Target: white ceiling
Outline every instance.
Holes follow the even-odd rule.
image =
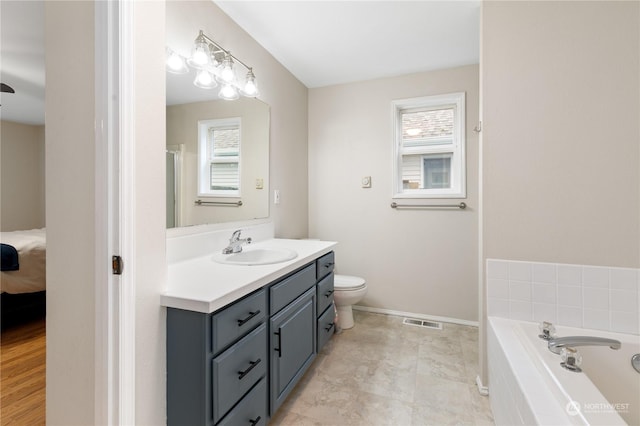
[[[377,1],[213,1],[310,89],[324,86],[471,64],[479,63],[479,38],[480,0],[468,1],[449,0]]]
[[[479,30],[480,0],[349,1],[290,1],[213,1],[310,89],[324,86],[478,63],[479,59]],[[33,124],[44,124],[44,12],[43,1],[1,1],[0,8],[0,80],[14,88],[16,94],[0,94],[0,115],[2,119]],[[193,102],[202,93],[184,90],[185,99],[171,99],[171,103]],[[168,75],[169,86],[173,82]]]

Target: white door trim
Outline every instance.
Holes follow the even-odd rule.
[[[136,285],[135,228],[135,166],[136,162],[135,151],[135,70],[134,51],[135,47],[134,30],[134,1],[121,1],[120,6],[120,52],[119,59],[120,83],[120,112],[119,116],[120,132],[120,156],[119,160],[120,174],[120,229],[121,255],[124,260],[124,270],[121,276],[119,323],[119,382],[120,386],[119,401],[120,425],[135,425],[135,363],[136,357],[135,332],[136,328],[135,315]]]
[[[95,283],[96,287],[95,396],[95,425],[135,425],[135,243],[132,225],[135,211],[134,196],[134,178],[133,75],[134,70],[133,53],[133,2],[107,2],[95,1],[95,47],[96,149],[95,166],[96,196],[95,200],[96,212],[96,270]],[[122,275],[113,275],[110,261],[112,255],[119,255],[124,259],[125,267]]]

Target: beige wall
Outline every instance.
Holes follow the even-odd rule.
[[[94,6],[92,2],[45,2],[46,84],[46,160],[47,284],[47,323],[46,416],[48,425],[86,425],[94,423],[95,349],[95,212],[94,61]]]
[[[134,225],[136,261],[135,267],[136,321],[135,339],[136,343],[135,425],[160,425],[166,423],[165,395],[166,381],[165,318],[166,310],[159,305],[160,294],[165,287],[166,277],[165,166],[165,101],[164,38],[165,6],[163,2],[144,1],[135,3],[133,28],[135,43],[134,56],[145,61],[135,60],[135,221]]]
[[[260,87],[260,99],[270,105],[271,116],[270,121],[270,217],[274,222],[276,236],[283,238],[297,238],[307,236],[308,224],[307,123],[307,88],[211,1],[170,1],[166,3],[167,13],[167,28],[182,32],[192,40],[200,29],[234,53],[233,54],[253,67]],[[273,205],[273,189],[279,189],[281,194],[281,204]]]
[[[483,102],[484,256],[488,258],[629,267],[640,267],[640,146],[639,117],[640,113],[639,22],[638,2],[491,2],[484,2],[483,19]]]
[[[362,304],[371,307],[472,321],[478,321],[477,247],[478,211],[478,157],[477,134],[472,131],[478,120],[478,65],[455,68],[310,90],[309,99],[309,199],[310,237],[339,241],[336,249],[338,273],[362,276],[367,280],[369,291]],[[467,210],[397,210],[390,208],[392,189],[392,100],[466,91],[467,187]],[[361,179],[365,176],[372,176],[372,189],[361,189]],[[460,200],[435,200],[449,204]]]
[[[45,173],[44,164],[45,148],[44,135],[45,131],[43,126],[23,124],[7,121],[0,121],[0,184],[0,231],[9,231],[41,228],[45,226],[45,198],[44,181]]]
[[[517,2],[483,1],[481,26],[482,134],[483,261],[489,258],[640,268],[640,2]],[[484,328],[481,326],[480,355],[484,359]],[[483,377],[486,381],[486,363],[482,358]]]

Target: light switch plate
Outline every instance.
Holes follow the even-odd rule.
[[[371,188],[371,176],[366,176],[362,178],[362,188]]]

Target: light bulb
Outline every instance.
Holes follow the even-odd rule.
[[[172,52],[167,60],[167,66],[169,72],[178,73],[185,73],[189,71],[186,66],[182,57],[174,52]]]
[[[255,80],[255,76],[250,68],[247,74],[245,86],[241,90],[242,95],[248,97],[258,97],[258,89],[257,84]]]
[[[171,49],[167,47],[166,50],[166,70],[171,73],[178,74],[183,74],[188,72],[189,70],[187,66],[183,57]]]
[[[223,62],[220,69],[219,78],[222,83],[231,84],[235,81],[235,74],[233,66],[233,61],[229,53],[227,53]]]
[[[199,47],[195,49],[194,50],[194,51],[191,58],[193,63],[197,65],[202,67],[206,65],[208,60],[208,56],[203,48]]]
[[[188,59],[188,63],[195,68],[202,69],[210,64],[210,50],[207,42],[202,31],[196,39],[193,47],[190,58]]]
[[[206,70],[199,70],[194,81],[194,85],[201,88],[206,89],[211,89],[217,86],[217,85],[211,74]]]
[[[219,93],[220,98],[227,100],[233,100],[238,99],[239,95],[237,89],[233,86],[229,84],[224,84],[221,89]]]
[[[248,96],[255,96],[257,92],[257,88],[254,82],[252,81],[248,81],[244,88],[244,93]]]

